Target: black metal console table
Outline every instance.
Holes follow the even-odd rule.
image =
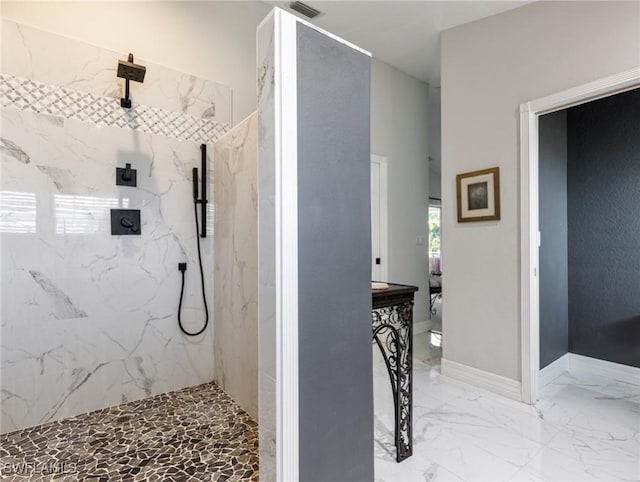
[[[412,356],[413,334],[413,315],[414,293],[418,291],[418,287],[405,285],[389,284],[389,288],[382,290],[372,290],[372,317],[373,339],[381,350],[390,378],[394,401],[395,413],[395,433],[396,461],[400,462],[412,455]]]

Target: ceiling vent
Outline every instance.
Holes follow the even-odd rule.
[[[289,4],[289,6],[292,10],[296,11],[305,16],[311,19],[319,15],[321,12],[306,4],[302,2],[298,1],[294,1]]]

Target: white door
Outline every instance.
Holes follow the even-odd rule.
[[[371,206],[372,246],[372,280],[377,281],[387,281],[387,267],[388,265],[386,247],[387,243],[387,199],[386,158],[372,154],[371,161]]]

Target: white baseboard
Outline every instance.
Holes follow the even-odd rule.
[[[565,372],[584,371],[605,377],[611,379],[640,386],[640,368],[620,364],[594,358],[572,353],[567,353],[549,365],[540,370],[539,375],[539,386],[542,387],[553,381]]]
[[[431,321],[429,320],[424,320],[426,321],[414,322],[413,325],[413,332],[414,336],[420,334],[425,333],[429,331],[431,327]]]
[[[636,385],[640,385],[640,368],[630,366],[593,358],[571,353],[569,353],[569,371],[578,370],[586,371],[609,378],[610,379]]]
[[[475,386],[517,401],[522,401],[521,390],[521,384],[519,381],[491,373],[442,358],[441,363],[441,371],[443,376]]]
[[[539,375],[539,388],[543,387],[557,378],[564,373],[570,371],[571,359],[571,353],[567,353],[562,356],[550,364],[540,370]]]

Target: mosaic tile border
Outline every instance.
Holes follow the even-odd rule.
[[[202,143],[213,142],[230,130],[227,124],[211,119],[194,117],[190,115],[134,103],[131,109],[121,108],[119,99],[112,98],[47,84],[6,74],[0,74],[0,96],[3,107],[11,107],[26,111],[94,123],[99,126],[109,126],[142,131],[147,133]]]

